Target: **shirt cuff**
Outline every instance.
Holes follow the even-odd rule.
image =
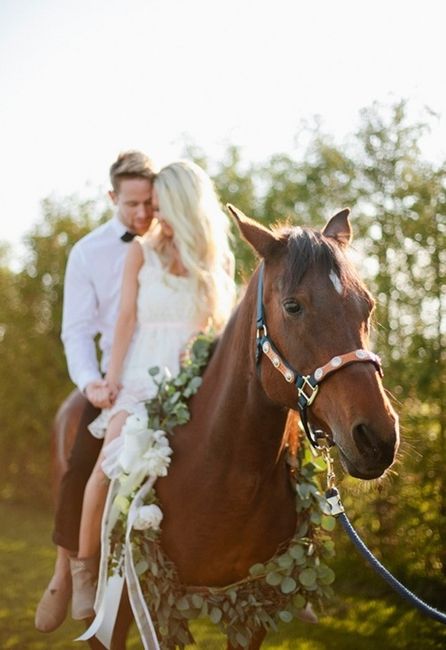
[[[76,383],[80,391],[85,395],[85,390],[88,384],[95,381],[102,379],[101,373],[84,372],[80,374]]]

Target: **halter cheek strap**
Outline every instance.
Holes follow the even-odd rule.
[[[329,362],[318,368],[312,373],[308,375],[304,375],[297,371],[282,359],[269,337],[264,316],[263,297],[263,285],[264,265],[262,261],[259,271],[257,294],[256,337],[256,363],[258,368],[262,354],[266,356],[272,364],[283,376],[288,383],[294,383],[297,390],[297,406],[300,413],[303,427],[309,440],[313,447],[319,448],[318,439],[309,422],[307,410],[316,398],[320,383],[331,374],[353,363],[364,362],[371,363],[375,366],[381,377],[383,376],[382,366],[379,356],[365,349],[359,349],[333,357]]]

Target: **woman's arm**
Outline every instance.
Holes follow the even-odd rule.
[[[125,262],[121,293],[120,305],[117,322],[115,328],[109,365],[106,375],[106,379],[109,384],[112,391],[118,386],[123,365],[133,334],[136,322],[136,315],[138,288],[138,273],[144,261],[142,247],[138,241],[134,241],[130,244],[130,248]]]

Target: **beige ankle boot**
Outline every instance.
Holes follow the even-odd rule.
[[[94,607],[98,567],[98,557],[92,558],[70,558],[70,565],[73,584],[72,603],[72,618],[75,620],[81,620],[95,616]]]
[[[69,603],[71,596],[71,576],[68,577],[62,581],[59,580],[58,586],[53,588],[51,584],[55,584],[52,580],[42,596],[35,613],[35,628],[41,632],[48,633],[57,629],[65,620]]]

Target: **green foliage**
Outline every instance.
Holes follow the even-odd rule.
[[[98,222],[91,216],[96,209],[91,202],[80,202],[73,197],[59,204],[48,199],[42,203],[43,218],[25,238],[27,253],[22,271],[14,273],[4,263],[0,270],[0,290],[3,298],[0,305],[0,362],[3,372],[3,380],[0,385],[0,443],[4,460],[0,488],[1,498],[27,499],[31,493],[38,499],[49,500],[48,468],[50,463],[49,431],[56,409],[69,392],[70,386],[60,336],[63,281],[67,255],[73,244]]]
[[[183,364],[178,375],[173,380],[163,375],[160,379],[156,378],[161,370],[157,367],[150,368],[149,373],[154,377],[154,382],[157,386],[157,394],[145,404],[149,419],[149,428],[172,432],[175,426],[180,426],[189,421],[189,412],[186,400],[196,393],[201,384],[201,373],[208,360],[213,342],[213,336],[208,334],[200,334],[194,341],[190,350],[188,357]]]
[[[335,521],[323,513],[327,510],[325,500],[319,492],[315,477],[317,469],[310,461],[307,453],[307,459],[301,452],[301,464],[296,476],[296,506],[298,514],[298,525],[295,535],[288,545],[282,548],[267,562],[253,565],[245,579],[222,588],[186,587],[180,583],[175,567],[161,548],[157,532],[150,530],[132,532],[135,565],[141,567],[139,574],[140,585],[151,614],[162,647],[167,649],[182,648],[193,641],[188,624],[191,619],[207,618],[221,629],[233,645],[248,646],[253,633],[260,627],[275,631],[279,622],[290,623],[309,602],[320,602],[334,595],[330,586],[334,580],[334,572],[326,563],[333,555],[333,544],[320,525],[321,519]],[[115,530],[113,548],[120,555],[123,531],[120,525],[118,537]],[[119,565],[115,555],[113,563]]]

